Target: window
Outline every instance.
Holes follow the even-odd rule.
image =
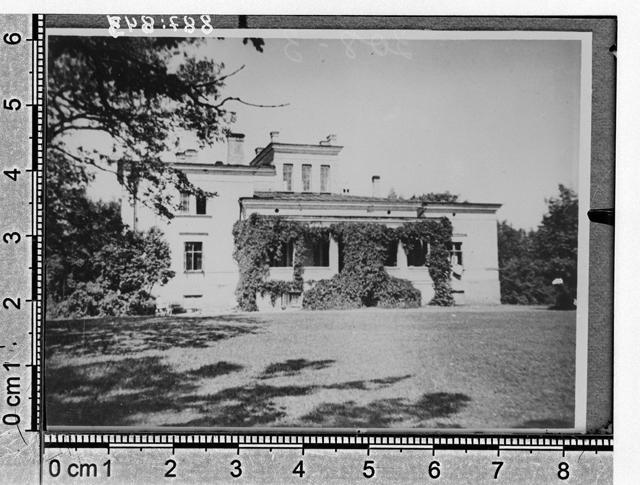
[[[463,262],[462,249],[462,242],[453,242],[451,245],[449,250],[450,254],[450,260],[452,265],[456,264],[462,266]]]
[[[203,196],[197,196],[196,199],[196,214],[202,215],[206,214],[207,198]]]
[[[330,192],[330,187],[329,183],[330,181],[329,177],[330,171],[330,166],[328,165],[321,165],[321,183],[320,192]]]
[[[303,185],[302,191],[305,192],[310,192],[311,190],[311,170],[312,166],[309,164],[303,164],[302,167],[302,187]]]
[[[398,241],[391,241],[387,247],[386,254],[384,262],[384,266],[394,267],[397,266],[397,261]]]
[[[288,163],[284,163],[286,164],[283,164],[283,180],[284,190],[287,191],[292,191],[292,176],[293,164]]]
[[[329,267],[329,238],[322,238],[314,241],[310,247],[308,247],[304,258],[302,262],[302,266],[308,266]]]
[[[284,244],[280,247],[280,251],[276,252],[277,253],[271,255],[269,265],[272,267],[293,267],[293,252],[294,246],[292,241]]]
[[[189,213],[189,209],[190,195],[188,192],[181,192],[180,195],[180,201],[178,210],[182,213]]]
[[[185,271],[202,271],[202,263],[203,259],[202,242],[185,242]]]
[[[425,265],[429,251],[429,243],[421,240],[414,244],[411,250],[407,252],[407,265],[416,267]]]

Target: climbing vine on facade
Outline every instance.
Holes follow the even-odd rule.
[[[257,311],[256,295],[269,294],[273,304],[280,295],[291,292],[301,293],[303,289],[303,262],[306,256],[310,242],[319,237],[328,237],[328,228],[311,228],[306,224],[288,220],[280,216],[263,216],[253,213],[248,219],[236,222],[233,229],[234,243],[235,241],[234,258],[239,265],[240,276],[236,291],[236,296],[240,309],[247,311]],[[293,272],[293,281],[268,280],[270,261],[283,259],[284,251],[293,244],[294,249]]]
[[[431,305],[450,306],[454,304],[450,283],[451,267],[450,263],[449,248],[451,244],[452,228],[451,222],[446,218],[441,218],[405,223],[395,230],[398,238],[402,243],[406,252],[410,252],[418,244],[426,242],[429,246],[425,263],[429,270],[434,286],[434,296],[430,302]]]
[[[385,271],[384,262],[391,244],[400,240],[408,252],[417,244],[429,244],[429,251],[425,262],[434,283],[435,295],[429,304],[442,305],[453,305],[450,283],[450,267],[448,246],[451,242],[451,224],[446,218],[405,223],[398,228],[389,228],[381,224],[369,223],[341,223],[326,227],[314,227],[278,216],[268,216],[252,214],[248,219],[236,222],[233,231],[235,245],[234,256],[240,268],[240,277],[236,292],[237,302],[243,311],[257,311],[257,294],[270,296],[273,305],[280,296],[289,293],[302,293],[304,288],[303,265],[309,248],[321,238],[326,243],[331,236],[339,243],[341,258],[341,268],[339,273],[328,279],[317,281],[303,296],[303,307],[309,309],[354,308],[365,306],[378,306],[394,308],[421,306],[421,293],[409,281],[391,276]],[[286,248],[293,246],[293,281],[269,280],[269,262],[281,259]]]

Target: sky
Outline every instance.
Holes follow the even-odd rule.
[[[255,148],[268,145],[270,131],[279,131],[281,143],[316,143],[330,134],[337,134],[337,143],[344,146],[340,160],[343,185],[353,194],[370,195],[372,174],[381,176],[381,194],[386,195],[392,188],[398,196],[447,191],[460,195],[460,201],[503,203],[497,217],[523,229],[536,228],[546,210],[545,198],[557,195],[560,182],[577,191],[578,177],[580,94],[580,43],[576,40],[401,40],[392,38],[375,43],[349,38],[341,39],[267,39],[262,53],[236,39],[208,39],[198,47],[197,54],[222,61],[230,72],[244,64],[246,68],[228,79],[224,93],[258,104],[289,104],[282,108],[259,108],[236,104],[232,108],[238,115],[233,131],[245,134],[245,154],[250,160]],[[226,161],[226,145],[220,144],[199,152],[199,162]],[[189,138],[182,136],[183,148],[191,148]]]

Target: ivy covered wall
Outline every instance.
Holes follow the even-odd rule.
[[[341,271],[330,279],[320,280],[303,294],[303,307],[310,309],[353,308],[365,306],[379,306],[392,308],[421,306],[421,294],[408,280],[392,277],[384,270],[384,261],[390,244],[394,241],[401,241],[406,251],[410,251],[419,241],[428,242],[430,250],[425,262],[434,284],[435,295],[429,304],[449,306],[453,304],[450,283],[450,264],[448,246],[451,242],[451,222],[445,218],[405,223],[397,228],[389,228],[382,224],[357,222],[335,224],[328,227],[314,227],[278,216],[252,214],[248,219],[236,222],[233,231],[235,244],[234,257],[239,266],[240,276],[236,292],[239,307],[246,311],[257,311],[257,295],[270,295],[273,304],[280,295],[290,292],[302,293],[304,280],[302,263],[308,250],[318,239],[332,237],[337,241],[341,249],[342,265]],[[281,258],[283,249],[292,243],[294,247],[293,281],[269,280],[269,261]]]

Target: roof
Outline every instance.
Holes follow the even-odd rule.
[[[270,163],[272,155],[275,153],[312,154],[318,154],[335,156],[342,150],[343,146],[333,145],[281,143],[282,142],[271,142],[258,153],[249,163],[251,166],[262,165],[266,163]]]
[[[418,201],[402,201],[399,199],[392,199],[377,197],[360,196],[347,194],[319,193],[305,192],[261,191],[255,191],[253,199],[276,199],[286,201],[326,201],[349,202],[370,202],[393,203],[397,200],[405,203]]]
[[[255,191],[253,197],[244,197],[240,199],[242,203],[247,202],[259,205],[273,203],[288,204],[298,204],[302,203],[311,204],[328,204],[332,206],[346,204],[362,206],[376,206],[380,209],[387,208],[394,210],[416,210],[420,208],[427,212],[438,212],[442,211],[459,212],[495,212],[503,205],[494,203],[448,202],[424,202],[414,199],[392,199],[381,197],[362,196],[346,194],[293,192],[271,191]]]
[[[243,164],[234,164],[190,162],[180,161],[173,163],[174,167],[180,170],[188,173],[201,172],[214,172],[218,174],[225,175],[237,174],[238,175],[267,175],[271,176],[275,174],[275,168],[271,166],[251,166]]]
[[[252,198],[257,199],[276,199],[284,201],[321,201],[354,202],[377,203],[405,205],[409,204],[419,206],[431,206],[446,207],[450,206],[459,207],[472,207],[479,206],[498,209],[503,204],[495,203],[450,202],[423,202],[417,199],[404,199],[400,198],[392,199],[385,197],[362,196],[346,194],[323,193],[301,192],[267,191],[256,191]]]

